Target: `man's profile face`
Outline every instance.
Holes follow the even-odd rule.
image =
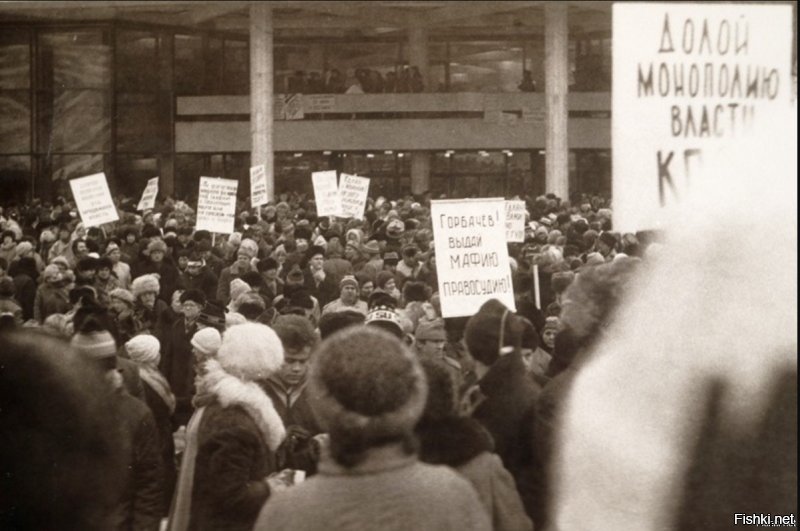
[[[308,371],[310,357],[312,349],[310,345],[298,350],[285,349],[284,356],[284,363],[279,371],[279,377],[284,383],[290,386],[298,385],[304,381]]]

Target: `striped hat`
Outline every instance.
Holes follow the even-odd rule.
[[[77,333],[71,338],[71,346],[78,352],[92,359],[104,359],[114,357],[117,349],[115,341],[112,335],[107,331],[97,331],[99,332]]]

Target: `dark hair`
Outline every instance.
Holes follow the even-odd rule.
[[[248,271],[240,277],[242,281],[246,282],[252,289],[257,290],[264,287],[264,280],[258,272],[254,271]]]
[[[272,327],[280,339],[284,347],[293,350],[300,350],[306,347],[313,346],[316,342],[316,337],[314,333],[314,329],[307,318],[296,315],[283,315],[278,317]]]
[[[120,413],[111,394],[112,390],[101,373],[69,349],[65,342],[34,331],[20,331],[0,334],[0,364],[5,368],[0,374],[0,401],[3,405],[3,435],[0,439],[0,468],[3,472],[3,494],[0,498],[0,528],[21,530],[62,529],[104,530],[112,527],[111,519],[124,486],[126,444],[118,427]]]
[[[0,257],[0,269],[7,270],[8,268],[8,263],[6,259],[2,257]]]
[[[329,313],[322,316],[318,324],[320,335],[323,340],[335,333],[351,326],[362,325],[365,320],[365,316],[359,312],[348,310],[346,311]]]
[[[79,243],[84,243],[87,247],[88,250],[88,244],[85,240],[81,239],[77,239],[72,242],[71,247],[72,252],[75,253],[77,252],[77,248]]]
[[[257,266],[257,271],[260,273],[273,269],[278,269],[279,263],[273,258],[269,257],[258,261]]]

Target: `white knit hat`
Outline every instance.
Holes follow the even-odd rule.
[[[125,345],[126,350],[133,361],[143,365],[157,367],[160,361],[160,342],[155,336],[147,334],[140,334],[130,339]]]
[[[276,333],[270,328],[265,325],[257,323],[244,323],[232,327],[225,331],[217,356],[219,363],[226,372],[242,380],[250,381],[255,380],[265,380],[280,368],[284,360],[284,354],[282,344]]]
[[[222,340],[219,331],[212,327],[208,327],[197,331],[193,336],[191,340],[191,345],[197,350],[203,354],[209,356],[215,356],[220,348]]]

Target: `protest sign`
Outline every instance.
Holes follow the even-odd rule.
[[[285,94],[283,111],[285,120],[300,120],[304,119],[303,95],[298,93],[299,94]]]
[[[342,208],[341,199],[337,182],[337,178],[336,171],[332,171],[312,172],[312,181],[315,197],[316,208],[318,216],[342,216]]]
[[[159,177],[156,177],[149,179],[138,204],[137,210],[142,211],[152,209],[155,207],[155,202],[159,188]]]
[[[501,198],[486,199],[443,200],[431,202],[431,208],[439,292],[443,317],[471,316],[476,313],[482,304],[495,297],[512,310],[515,306],[509,261],[505,236],[505,201]]]
[[[206,230],[213,233],[222,233],[229,234],[233,232],[234,228],[238,181],[213,177],[200,177],[196,230]]]
[[[69,180],[72,193],[82,221],[85,227],[97,226],[118,220],[119,216],[110,194],[105,174],[103,172],[80,178]]]
[[[505,214],[506,238],[507,242],[523,242],[525,235],[525,201],[521,200],[507,200],[505,203]]]
[[[792,85],[791,74],[792,6],[733,4],[666,3],[661,4],[621,3],[613,4],[613,66],[612,109],[614,228],[624,232],[663,228],[678,204],[692,197],[701,179],[701,166],[712,160],[724,160],[744,138],[755,138],[758,130],[765,131],[774,120],[791,112]],[[757,176],[737,175],[728,179],[749,179]]]
[[[342,174],[339,189],[341,201],[341,212],[343,217],[351,217],[357,219],[363,219],[367,199],[370,180],[369,178],[346,174]]]
[[[269,202],[267,188],[266,165],[259,165],[250,168],[250,180],[251,202],[251,207],[257,207],[265,204]]]

